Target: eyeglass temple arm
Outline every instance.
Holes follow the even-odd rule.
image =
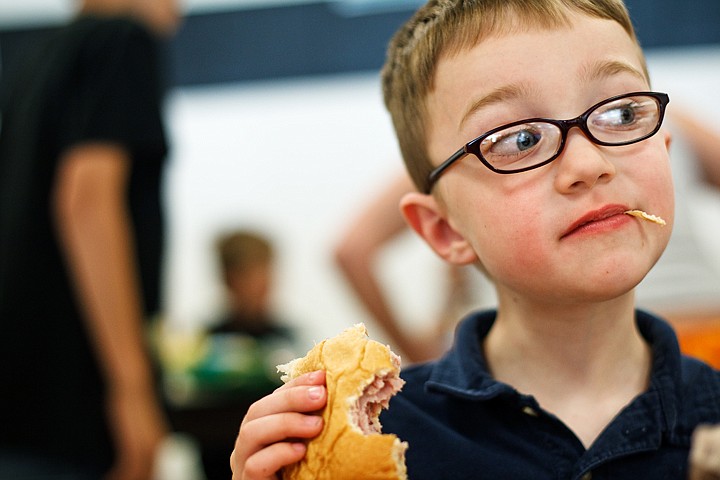
[[[467,154],[465,146],[457,151],[449,158],[436,168],[428,174],[425,190],[425,194],[430,194],[434,185],[445,170],[458,160]]]

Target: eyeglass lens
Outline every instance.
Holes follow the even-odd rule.
[[[498,171],[510,171],[528,168],[545,162],[557,155],[563,144],[563,131],[570,127],[561,127],[563,122],[545,121],[534,121],[516,125],[512,125],[490,133],[476,146],[481,157]],[[585,132],[594,142],[606,145],[623,145],[635,142],[652,134],[659,126],[661,107],[655,97],[639,95],[621,98],[602,103],[580,117],[585,121]]]

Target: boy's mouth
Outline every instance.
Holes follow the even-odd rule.
[[[608,205],[604,207],[587,213],[572,223],[563,233],[560,238],[562,239],[571,235],[595,223],[605,221],[613,217],[621,215],[628,211],[628,207],[621,205]]]

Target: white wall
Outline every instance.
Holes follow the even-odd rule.
[[[340,326],[368,320],[348,292],[332,263],[331,252],[341,230],[373,194],[401,172],[402,167],[388,116],[382,106],[377,75],[373,73],[313,79],[176,91],[170,98],[169,114],[174,152],[168,174],[167,191],[171,217],[167,294],[167,320],[178,325],[202,324],[218,304],[220,290],[211,249],[214,236],[220,231],[231,226],[246,226],[268,232],[277,243],[280,251],[277,305],[288,319],[307,329],[310,339],[320,339],[337,332]],[[438,282],[422,278],[441,264],[415,237],[408,234],[387,256],[389,269],[383,274],[396,288],[392,298],[410,295],[414,301],[402,303],[409,316],[421,319],[433,311],[431,288]],[[402,269],[390,267],[402,264]]]
[[[167,295],[167,319],[179,325],[200,325],[217,305],[219,293],[211,252],[212,237],[223,228],[235,225],[256,227],[269,232],[278,243],[281,255],[277,305],[291,320],[305,327],[310,339],[322,339],[350,323],[368,320],[333,267],[330,253],[341,229],[366,201],[402,168],[390,123],[381,101],[377,74],[369,73],[322,78],[174,91],[169,100],[169,114],[174,150],[167,188],[171,218]],[[707,118],[717,119],[720,108],[720,47],[650,52],[649,59],[655,90],[670,92],[673,104],[690,106]],[[407,326],[432,320],[442,286],[437,274],[441,262],[410,233],[386,253],[382,274]],[[719,220],[709,240],[715,245],[720,229]]]

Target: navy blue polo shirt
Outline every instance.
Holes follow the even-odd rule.
[[[458,327],[453,348],[437,362],[409,367],[401,374],[407,383],[381,418],[384,432],[394,433],[409,444],[407,455],[408,476],[410,480],[467,479],[507,479],[558,480],[686,479],[691,435],[698,423],[720,423],[720,372],[694,359],[681,356],[675,334],[669,325],[650,314],[638,311],[636,317],[640,332],[652,347],[653,361],[650,386],[619,413],[587,450],[570,429],[552,414],[543,410],[532,396],[521,394],[509,385],[494,380],[490,374],[482,350],[482,342],[494,322],[496,311],[471,314]]]

